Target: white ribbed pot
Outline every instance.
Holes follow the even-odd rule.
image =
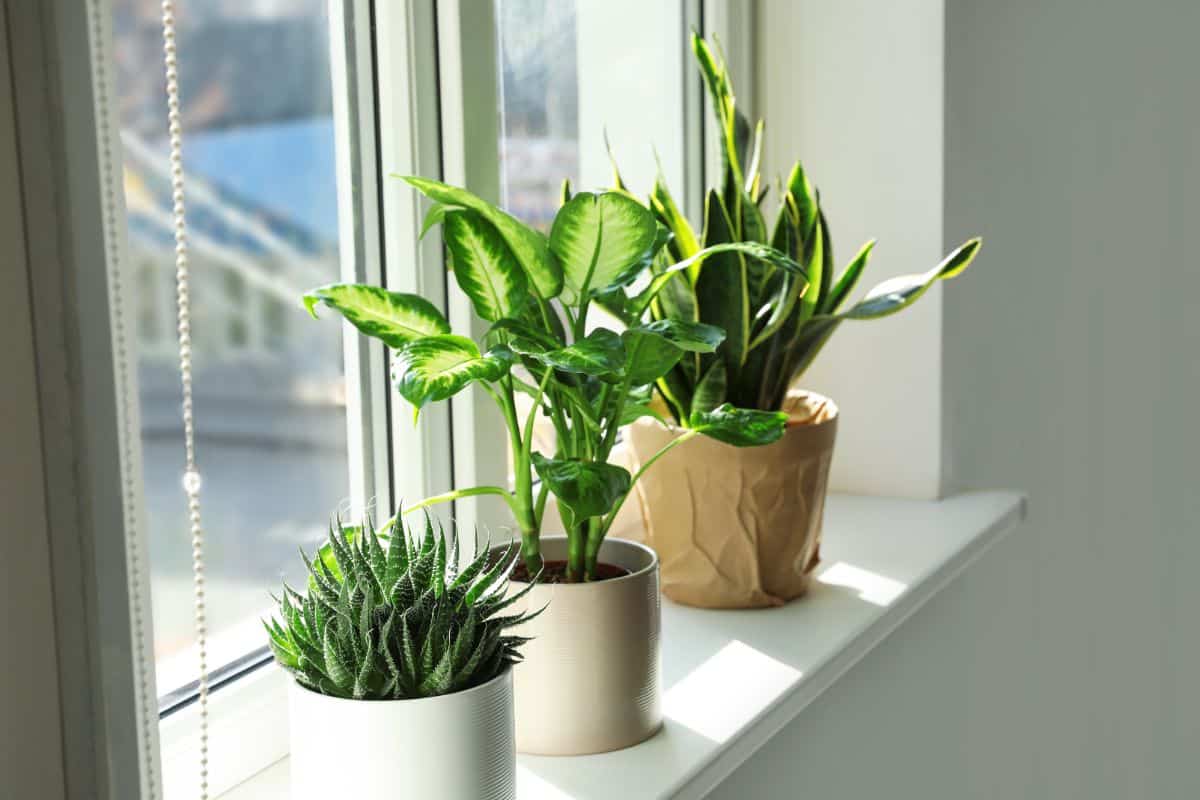
[[[515,796],[515,763],[512,670],[508,670],[481,686],[439,697],[388,701],[360,701],[329,697],[307,690],[293,681],[290,688],[291,800],[330,800],[337,797],[358,800],[394,800],[399,797],[419,797],[425,800],[512,800]]]
[[[626,576],[588,583],[537,585],[519,604],[525,609],[547,608],[538,618],[510,630],[514,634],[534,637],[522,647],[524,660],[514,668],[517,751],[524,753],[548,755],[579,755],[606,752],[639,744],[661,728],[660,617],[658,559],[652,549],[634,542],[608,537],[600,547],[599,560],[631,571]],[[566,537],[542,537],[542,555],[545,560],[565,560],[567,551]],[[513,581],[509,591],[519,591],[526,585]]]

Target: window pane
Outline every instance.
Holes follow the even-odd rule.
[[[338,279],[338,218],[326,0],[196,0],[180,5],[178,19],[189,238],[191,252],[197,455],[203,479],[211,664],[216,667],[264,644],[258,620],[284,577],[296,585],[304,578],[296,547],[312,548],[324,534],[324,520],[348,492],[344,377],[339,326],[314,324],[304,313],[297,298],[308,287]],[[181,485],[182,434],[176,357],[173,248],[165,134],[165,92],[161,66],[160,4],[155,0],[114,0],[114,16],[128,214],[129,252],[138,345],[144,479],[160,694],[167,694],[194,679],[190,542]]]
[[[683,15],[690,3],[648,3],[643,0],[607,0],[603,3],[563,0],[498,0],[495,5],[499,45],[502,134],[500,151],[503,205],[518,217],[547,231],[560,202],[562,181],[569,178],[574,192],[612,186],[612,172],[605,141],[606,135],[627,186],[641,198],[648,194],[659,166],[681,205],[686,203],[684,177],[688,137],[699,137],[698,119],[685,119],[684,88],[688,53]]]

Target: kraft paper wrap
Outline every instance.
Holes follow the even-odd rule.
[[[790,393],[784,408],[792,418],[784,438],[768,446],[737,448],[700,435],[678,446],[656,462],[634,487],[644,520],[644,541],[660,555],[662,592],[677,603],[708,608],[749,608],[781,605],[806,593],[810,575],[820,561],[820,539],[827,483],[834,446],[838,411],[833,401],[812,393]],[[635,471],[681,431],[644,417],[626,428],[629,467]]]

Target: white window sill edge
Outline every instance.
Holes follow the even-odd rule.
[[[842,495],[831,495],[827,505],[822,567],[808,597],[778,609],[747,611],[705,611],[663,602],[663,660],[665,727],[656,737],[634,748],[596,756],[565,758],[521,756],[518,761],[518,800],[581,800],[604,797],[702,798],[984,552],[1025,518],[1025,497],[1015,492],[976,492],[934,502]],[[288,796],[288,765],[285,757],[221,796],[221,800],[282,800]]]

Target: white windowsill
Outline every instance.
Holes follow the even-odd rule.
[[[808,597],[779,609],[750,611],[705,611],[663,602],[663,659],[665,726],[660,734],[638,747],[598,756],[563,758],[520,756],[518,764],[519,800],[580,800],[617,797],[702,798],[978,556],[1025,518],[1025,498],[1013,492],[980,492],[932,502],[838,495],[829,497],[819,581]],[[282,800],[289,795],[286,758],[224,795],[221,800]]]

